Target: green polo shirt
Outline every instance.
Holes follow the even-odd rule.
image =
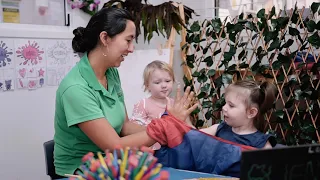
[[[117,69],[113,68],[109,68],[106,73],[106,75],[108,82],[108,90],[105,89],[98,81],[88,60],[87,54],[85,54],[80,61],[66,76],[60,84],[56,94],[56,104],[54,125],[55,131],[54,140],[55,144],[54,149],[54,163],[57,175],[72,174],[81,164],[81,159],[87,152],[104,152],[92,142],[76,124],[100,118],[105,118],[119,135],[125,119],[125,109],[124,98],[119,76]],[[103,137],[107,139],[109,137]]]

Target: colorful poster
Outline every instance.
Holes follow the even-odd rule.
[[[13,39],[5,38],[1,38],[0,41],[0,69],[7,68],[14,68],[14,44]]]
[[[15,47],[15,56],[16,62],[15,60],[16,68],[16,85],[18,89],[25,89],[34,90],[41,87],[45,86],[46,76],[46,57],[44,45],[45,40],[34,39],[36,40],[28,39],[17,39],[14,41]]]
[[[68,66],[72,66],[73,64],[73,60],[71,57],[72,54],[71,45],[67,43],[69,43],[69,41],[59,40],[48,40],[46,44],[47,63],[47,67],[51,67]]]
[[[51,68],[48,68],[47,71],[47,85],[50,86],[58,86],[68,72],[69,72],[71,68],[70,66],[68,67]]]
[[[20,18],[19,1],[8,1],[2,0],[1,5],[2,3],[3,18],[3,22],[8,23],[20,23]]]
[[[42,40],[30,40],[22,39],[18,39],[16,40],[15,41],[15,45],[16,61],[16,65],[19,66],[34,66],[43,65],[47,64],[43,61],[45,61],[44,56],[45,58],[43,42]]]
[[[14,69],[5,69],[1,70],[0,68],[0,90],[5,91],[9,91],[14,90]]]

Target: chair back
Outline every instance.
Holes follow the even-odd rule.
[[[60,179],[65,177],[60,176],[55,173],[54,160],[53,154],[54,150],[54,142],[55,141],[51,140],[49,141],[48,141],[43,144],[44,148],[45,157],[46,167],[46,174],[52,178],[50,179]]]

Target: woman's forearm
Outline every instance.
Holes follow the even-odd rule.
[[[123,125],[121,132],[120,136],[121,135],[122,136],[126,136],[137,133],[143,131],[147,130],[146,129],[146,127],[135,123],[131,122],[127,120]]]
[[[125,137],[120,137],[106,119],[102,118],[94,120],[93,120],[78,124],[78,125],[83,132],[102,150],[111,149],[111,150],[120,145],[121,147],[125,147],[127,146],[131,147],[150,146],[157,142],[150,137],[149,137],[145,130],[145,127],[142,128],[140,127],[141,132],[133,133],[132,134],[134,128],[139,129],[134,125],[130,125],[133,123],[125,123],[123,131],[125,133],[132,133],[131,135],[123,136]]]
[[[156,143],[156,141],[151,138],[146,132],[147,131],[143,131],[133,134],[127,136],[121,137],[120,141],[120,145],[123,147],[128,147],[126,146],[133,147],[138,147],[145,146],[149,147]]]

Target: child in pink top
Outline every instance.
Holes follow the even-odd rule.
[[[166,62],[156,60],[148,64],[145,69],[143,74],[145,91],[149,91],[150,97],[141,100],[137,103],[134,106],[133,112],[132,116],[130,120],[138,124],[143,125],[147,125],[154,119],[160,118],[165,111],[167,103],[166,97],[168,97],[172,91],[172,88],[174,80],[174,74],[172,69]],[[151,147],[155,150],[161,147],[159,143],[157,143]],[[172,102],[173,104],[173,99],[170,99]]]

